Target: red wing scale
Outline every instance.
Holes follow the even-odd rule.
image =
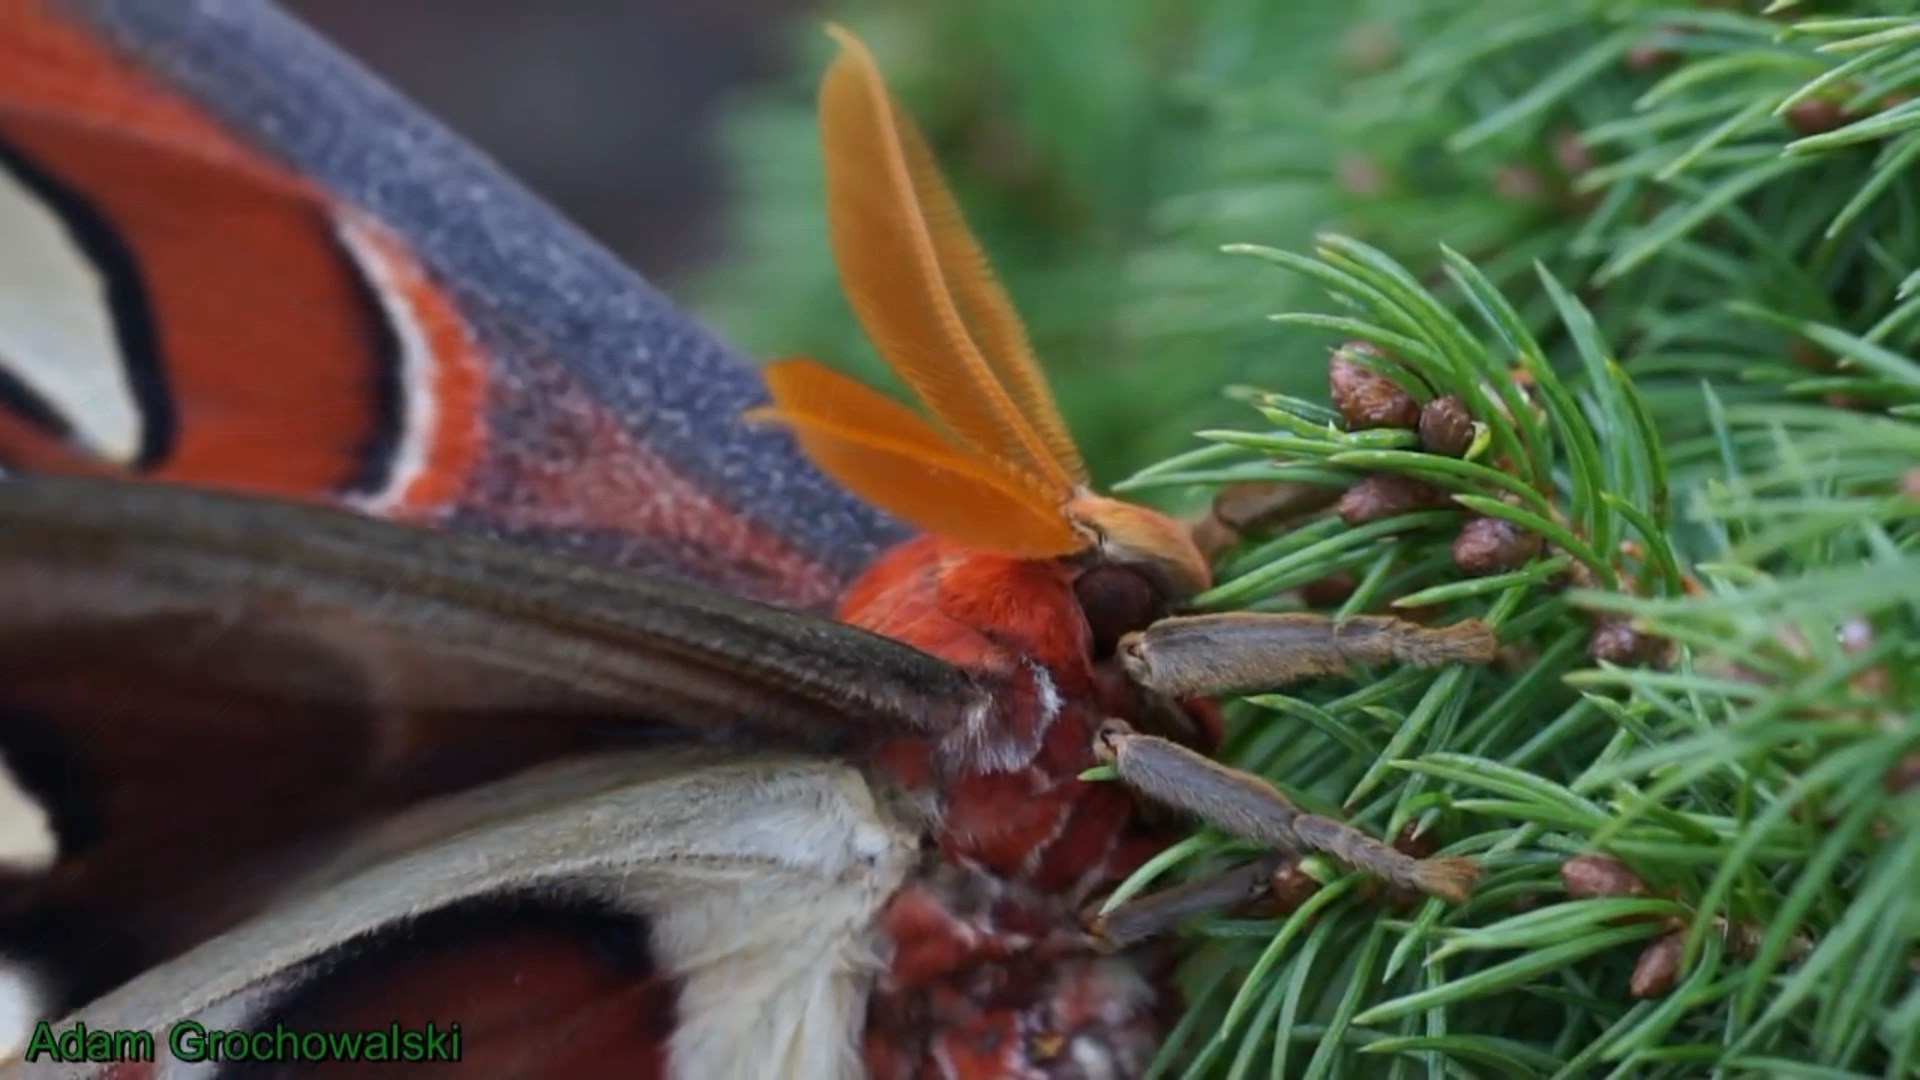
[[[482,157],[271,4],[197,0],[22,0],[0,6],[0,364],[0,468],[74,471],[88,466],[153,478],[340,502],[363,511],[673,575],[776,603],[822,608],[900,529],[823,478],[781,431],[750,428],[739,415],[766,398],[754,368]]]

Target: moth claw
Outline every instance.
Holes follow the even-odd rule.
[[[1291,862],[1274,853],[1126,901],[1103,913],[1092,909],[1081,916],[1092,947],[1098,952],[1116,952],[1171,930],[1181,920],[1192,915],[1236,908],[1270,895],[1275,880]]]
[[[1130,725],[1116,718],[1108,718],[1102,722],[1095,734],[1093,745],[1093,752],[1097,762],[1103,765],[1115,765],[1120,747],[1126,739],[1131,737],[1135,734]]]

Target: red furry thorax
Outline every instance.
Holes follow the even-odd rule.
[[[1142,822],[1129,795],[1116,784],[1078,779],[1093,764],[1092,736],[1104,717],[1131,719],[1135,706],[1126,684],[1102,675],[1093,656],[1093,638],[1073,588],[1075,568],[1061,561],[1017,560],[960,548],[922,536],[890,551],[846,594],[841,619],[905,642],[967,669],[991,692],[995,708],[983,728],[965,739],[904,737],[877,750],[872,765],[883,780],[932,805],[928,861],[887,904],[880,923],[893,957],[870,1006],[867,1054],[872,1076],[1048,1076],[1053,1062],[1079,1075],[1092,1055],[1107,1060],[1119,1076],[1138,1072],[1152,1053],[1170,999],[1163,962],[1142,957],[1098,957],[1089,947],[1079,919],[1082,909],[1174,839]]]

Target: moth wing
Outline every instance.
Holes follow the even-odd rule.
[[[739,414],[767,399],[756,369],[469,147],[272,5],[73,0],[0,5],[0,298],[0,471],[100,471],[299,497],[685,578],[785,606],[824,607],[900,528],[823,478],[782,431],[746,426]]]
[[[279,903],[246,923],[96,1000],[60,1025],[152,1032],[165,1063],[168,1033],[189,1019],[213,1030],[312,1032],[459,1025],[462,1064],[491,1076],[625,1075],[824,1077],[855,1076],[866,984],[872,973],[863,934],[914,858],[915,837],[883,818],[861,774],[847,766],[789,756],[674,758],[614,755],[560,764],[414,809],[359,837],[334,863],[290,884]]]
[[[0,955],[41,957],[57,971],[61,999],[84,1000],[257,913],[288,874],[334,852],[357,830],[422,799],[465,789],[562,756],[693,741],[835,754],[893,735],[965,725],[985,704],[968,675],[915,649],[848,626],[667,581],[320,508],[158,485],[33,477],[0,483],[0,814]]]

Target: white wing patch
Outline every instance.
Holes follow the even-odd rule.
[[[65,418],[81,442],[99,456],[117,463],[132,464],[143,446],[144,420],[128,376],[102,274],[76,242],[60,215],[10,171],[0,166],[0,367]]]
[[[51,867],[58,857],[58,839],[47,811],[18,781],[4,759],[0,759],[0,869],[16,872],[41,872]]]
[[[753,1076],[791,1080],[855,1080],[864,1075],[860,1043],[870,985],[883,964],[874,935],[876,913],[901,882],[914,849],[913,840],[884,821],[865,782],[851,770],[816,766],[806,772],[742,774],[729,786],[688,787],[708,832],[686,853],[703,855],[700,873],[661,889],[679,895],[655,909],[654,945],[667,965],[681,974],[680,1022],[672,1039],[670,1059],[674,1080]]]
[[[15,1057],[25,1049],[36,1024],[44,1015],[47,1004],[41,978],[32,967],[0,956],[0,1061]]]

